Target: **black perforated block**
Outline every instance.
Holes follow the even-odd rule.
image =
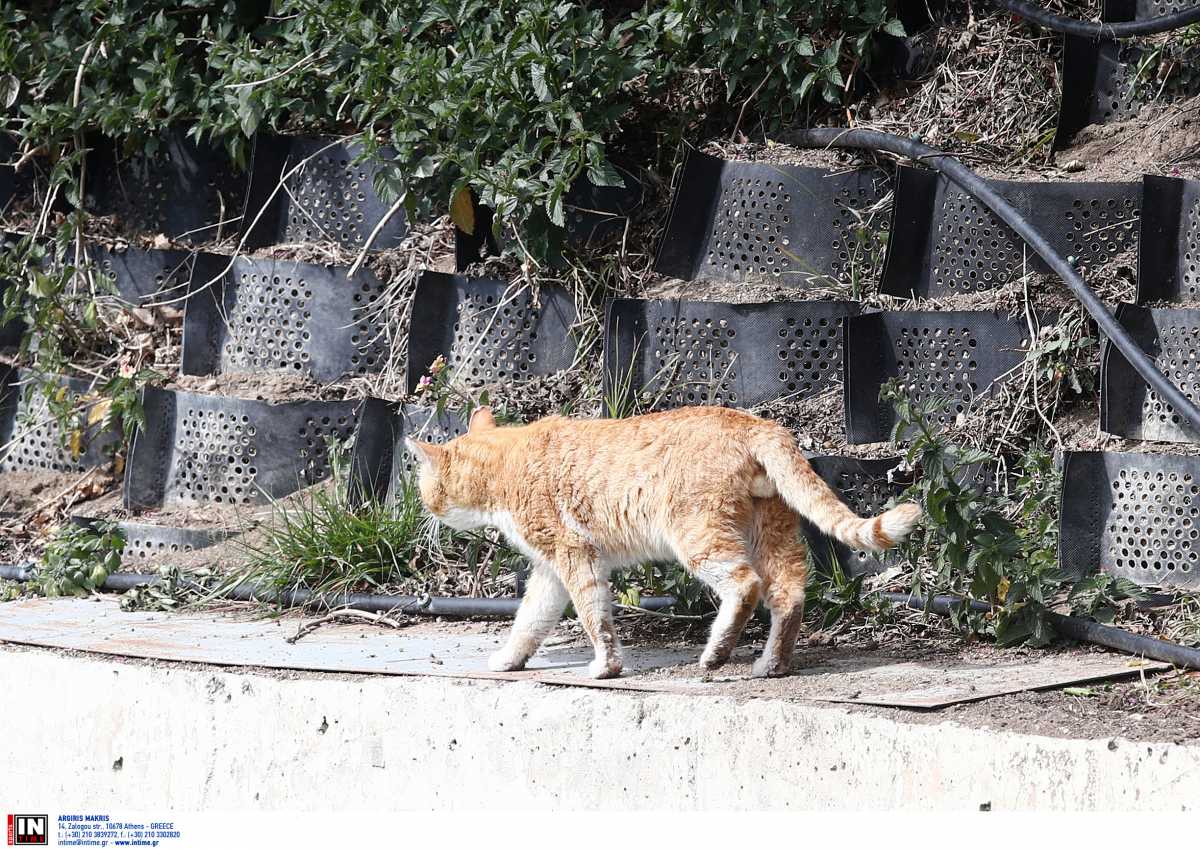
[[[934,297],[958,295],[997,287],[1021,276],[1026,271],[1049,273],[1049,267],[982,203],[934,170],[900,166],[897,171],[891,242],[880,286],[883,293],[906,297]],[[1136,183],[1022,182],[990,180],[989,185],[1019,210],[1063,257],[1073,256],[1084,267],[1102,264],[1138,244],[1137,223],[1141,207],[1141,185]]]
[[[422,441],[441,444],[466,432],[466,422],[461,414],[450,411],[438,412],[436,408],[397,404],[371,398],[366,401],[361,411],[361,421],[354,449],[350,484],[352,500],[356,502],[372,499],[383,501],[392,500],[406,477],[410,479],[416,467],[416,459],[405,449],[404,440],[409,437]]]
[[[0,378],[3,385],[0,396],[0,472],[25,471],[81,472],[110,463],[122,437],[119,421],[106,429],[102,421],[88,422],[98,398],[89,382],[82,379],[40,375],[29,370],[7,369]],[[63,401],[69,401],[76,410],[63,425],[51,411],[46,400],[47,384],[50,392],[67,391]]]
[[[145,425],[136,431],[125,473],[125,507],[136,510],[191,504],[261,504],[325,479],[330,473],[329,438],[345,443],[353,433],[357,416],[354,402],[305,401],[276,404],[225,397],[145,388],[143,395]]]
[[[1086,452],[1064,453],[1059,553],[1060,569],[1076,581],[1099,571],[1128,579],[1140,585],[1193,589],[1200,586],[1200,458],[1157,454]]]
[[[688,153],[672,204],[669,222],[654,266],[657,272],[682,279],[769,280],[797,288],[820,288],[850,284],[855,273],[863,283],[874,279],[887,237],[888,215],[869,211],[888,196],[889,182],[885,173],[875,168],[834,172],[811,167],[727,161],[693,151]]]
[[[247,183],[245,174],[238,171],[222,148],[212,143],[198,144],[187,136],[184,129],[178,128],[163,134],[156,154],[147,157],[142,151],[127,156],[113,140],[97,139],[89,155],[87,181],[89,211],[101,215],[115,215],[125,229],[147,234],[164,234],[173,240],[200,243],[239,233]]]
[[[343,144],[327,137],[260,135],[256,140],[251,180],[246,207],[247,246],[252,248],[275,244],[310,243],[336,243],[348,249],[360,249],[377,226],[381,227],[370,245],[373,252],[398,247],[407,232],[407,222],[402,208],[383,221],[391,205],[381,200],[375,189],[375,177],[384,163],[396,155],[390,147],[381,147],[374,158],[357,162],[364,148],[359,144]]]
[[[843,317],[859,313],[858,304],[836,301],[773,302],[757,304],[731,304],[695,301],[616,299],[608,304],[605,323],[605,397],[626,396],[629,391],[641,395],[645,408],[664,408],[695,404],[750,407],[782,397],[800,400],[836,387],[841,367],[841,324]]]
[[[197,292],[188,303],[184,326],[182,373],[196,375],[281,368],[325,382],[378,371],[387,360],[388,342],[376,305],[387,285],[365,270],[358,272],[351,281],[344,270],[303,263],[237,257],[228,273],[215,284]]]
[[[951,424],[971,400],[989,391],[994,383],[1023,362],[1029,346],[1028,331],[1025,321],[1011,319],[988,312],[944,312],[900,311],[861,315],[847,319],[844,328],[844,392],[847,435],[849,444],[887,441],[896,422],[893,408],[879,400],[880,389],[889,379],[896,378],[912,400],[920,402],[937,398],[947,399],[937,415],[939,424]]]
[[[118,298],[135,305],[148,302],[169,303],[181,309],[193,288],[202,288],[219,276],[229,261],[228,257],[209,253],[171,250],[144,250],[133,248],[113,250],[98,246],[90,246],[88,252],[91,259],[103,273],[114,278]]]
[[[1173,56],[1147,56],[1145,48],[1132,41],[1095,40],[1084,36],[1065,35],[1064,40],[1061,96],[1054,148],[1060,150],[1069,147],[1078,130],[1090,125],[1124,121],[1136,118],[1142,106],[1152,101],[1163,103],[1200,93],[1200,71],[1197,67],[1200,51],[1195,48],[1180,50]],[[1166,70],[1168,75],[1160,79],[1157,72],[1160,67]],[[1148,58],[1148,68],[1139,69]]]
[[[474,388],[493,383],[508,383],[535,376],[552,374],[572,366],[577,346],[570,331],[577,317],[573,299],[564,288],[541,286],[535,300],[529,288],[520,284],[427,271],[421,274],[412,306],[407,365],[407,391],[414,392],[438,356],[445,356],[453,382],[460,387]]]
[[[1190,425],[1140,377],[1117,348],[1106,339],[1102,348],[1101,373],[1101,430],[1130,439],[1178,442],[1200,442],[1200,434]],[[1188,397],[1195,400],[1200,396],[1200,309],[1152,309],[1122,303],[1117,309],[1116,318],[1139,346],[1153,358],[1157,367]]]
[[[1147,175],[1143,179],[1144,199],[1139,248],[1137,303],[1143,303],[1160,300],[1175,301],[1200,301],[1200,181]]]
[[[835,456],[818,456],[808,459],[814,469],[840,496],[854,512],[863,517],[873,516],[883,511],[888,502],[900,494],[912,481],[911,473],[902,472],[897,468],[900,462],[899,458],[863,459]],[[804,530],[815,564],[823,573],[828,574],[834,559],[839,563],[844,573],[850,577],[882,571],[895,557],[890,553],[878,554],[852,549],[822,533],[805,520]]]

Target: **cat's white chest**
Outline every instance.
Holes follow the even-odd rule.
[[[547,556],[528,543],[509,511],[496,511],[488,514],[486,522],[499,530],[512,546],[533,563],[539,563],[548,561]]]

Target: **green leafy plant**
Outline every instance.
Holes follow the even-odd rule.
[[[30,583],[35,593],[51,596],[87,595],[97,590],[111,574],[119,569],[125,542],[124,537],[115,523],[99,522],[89,526],[69,524],[60,528],[47,546]]]
[[[716,605],[712,596],[704,585],[690,575],[679,564],[664,562],[651,562],[614,573],[612,578],[614,594],[619,602],[631,606],[637,606],[645,596],[672,596],[677,600],[672,609],[674,613],[684,615],[703,615],[715,611]]]
[[[950,611],[955,627],[994,635],[1001,644],[1030,643],[1042,646],[1054,637],[1044,613],[1063,582],[1056,569],[1057,524],[1056,513],[1058,482],[1046,453],[1033,450],[1022,459],[1015,490],[1019,498],[1014,502],[996,481],[988,482],[988,470],[995,459],[983,452],[951,443],[934,422],[946,399],[937,398],[916,404],[894,381],[884,386],[881,397],[896,409],[896,438],[906,441],[904,460],[909,466],[920,469],[920,477],[903,496],[924,505],[927,519],[902,547],[912,567],[912,592],[929,597],[945,592],[965,599]],[[982,600],[994,607],[989,615],[971,609],[969,599]]]
[[[818,629],[827,629],[849,616],[868,607],[863,595],[865,573],[852,577],[846,574],[831,544],[827,561],[829,565],[828,570],[810,569],[806,590],[806,612],[810,617],[815,615]]]

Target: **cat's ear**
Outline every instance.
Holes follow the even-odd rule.
[[[468,432],[473,432],[497,427],[496,426],[495,420],[490,406],[480,406],[474,410],[470,418],[468,428]]]
[[[418,441],[406,436],[405,443],[410,453],[420,461],[422,465],[436,468],[441,458],[445,456],[446,450],[444,446],[432,443]]]

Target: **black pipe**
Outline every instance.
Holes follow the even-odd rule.
[[[1016,15],[1053,31],[1095,39],[1111,39],[1168,32],[1200,21],[1200,4],[1169,14],[1143,20],[1112,22],[1098,22],[1084,21],[1056,14],[1025,0],[999,0],[999,5]]]
[[[1074,640],[1098,645],[1180,667],[1200,670],[1200,650],[1153,638],[1134,634],[1124,630],[1075,617],[1047,611],[1047,619],[1059,634]],[[920,596],[900,593],[883,592],[878,595],[888,602],[904,605],[917,610],[930,610],[941,615],[949,615],[950,607],[960,605],[965,599],[954,596],[936,596],[928,600]],[[981,612],[991,611],[992,607],[984,602],[969,600],[970,609]]]
[[[345,593],[321,595],[302,588],[280,590],[255,584],[240,583],[218,597],[232,600],[277,603],[284,607],[316,606],[322,609],[347,608],[380,613],[395,612],[435,616],[467,617],[482,616],[513,617],[522,601],[518,598],[473,598],[394,596],[359,593]],[[136,587],[159,583],[160,575],[136,573],[113,573],[99,589],[110,592],[125,592]],[[0,564],[0,578],[18,581],[32,580],[35,570],[31,567]],[[641,599],[638,607],[650,611],[657,611],[675,605],[675,597],[648,596]],[[196,584],[190,584],[199,589],[205,589]]]
[[[1145,381],[1184,418],[1195,427],[1200,428],[1200,408],[1170,381],[1117,321],[1074,268],[1052,248],[1035,228],[1005,199],[997,193],[982,179],[955,158],[913,139],[870,130],[827,128],[798,130],[787,138],[799,147],[861,149],[888,152],[920,161],[942,172],[952,181],[982,202],[1034,250],[1066,284],[1104,333]]]

